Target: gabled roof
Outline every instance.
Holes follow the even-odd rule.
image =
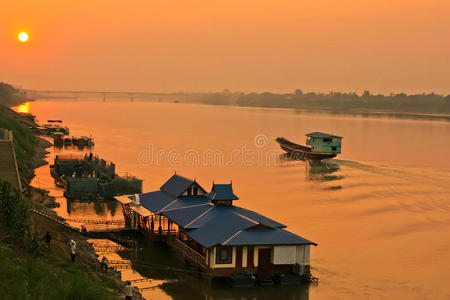
[[[306,134],[306,136],[310,137],[323,138],[343,138],[340,136],[338,136],[330,134],[319,132],[314,132]]]
[[[235,195],[233,191],[232,184],[213,184],[212,190],[211,191],[208,195],[208,197],[212,200],[238,200],[239,198]]]
[[[195,181],[190,179],[174,174],[168,181],[161,186],[160,190],[172,196],[177,197],[181,195],[193,182]]]
[[[272,244],[281,245],[291,245],[306,244],[313,245],[317,246],[317,244],[292,233],[285,230],[277,228],[272,230],[262,229],[257,229],[253,230],[245,229],[240,231],[222,244],[227,246],[238,245],[274,245]]]
[[[164,208],[163,211],[184,208],[201,205],[210,204],[211,200],[205,195],[197,195],[193,196],[185,196],[177,198]]]
[[[175,175],[161,187],[161,191],[139,194],[140,204],[146,210],[136,211],[148,215],[148,211],[165,216],[181,227],[184,233],[206,248],[217,245],[286,245],[317,244],[284,230],[286,226],[253,211],[232,205],[228,206],[214,205],[210,200],[234,200],[238,198],[233,192],[231,185],[225,184],[214,185],[211,194],[179,197],[194,181]]]
[[[187,207],[180,209],[165,210],[162,214],[168,218],[181,227],[185,227],[209,210],[214,206],[207,204],[199,204],[201,205],[196,205],[189,207]]]
[[[160,191],[154,191],[156,192],[152,192],[141,194],[139,196],[140,200],[140,204],[145,208],[156,214],[161,210],[174,201],[175,201],[176,197],[170,195],[164,192]]]

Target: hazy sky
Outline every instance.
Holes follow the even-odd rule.
[[[39,89],[166,91],[219,91],[225,88],[244,91],[291,91],[298,88],[308,91],[361,91],[368,89],[374,92],[425,92],[450,93],[450,0],[295,0],[259,1],[171,0],[129,0],[125,1],[103,0],[2,0],[0,12],[0,80]],[[29,32],[30,42],[21,44],[17,40],[17,34],[22,30]]]

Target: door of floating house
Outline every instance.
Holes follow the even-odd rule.
[[[273,264],[271,263],[272,249],[270,248],[259,248],[258,251],[258,273],[265,274],[269,274],[272,272]]]

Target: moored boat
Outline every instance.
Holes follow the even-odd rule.
[[[318,132],[314,132],[312,133],[306,134],[307,138],[306,142],[306,146],[295,143],[283,137],[278,137],[276,140],[280,145],[281,148],[296,159],[302,159],[319,160],[336,157],[337,155],[341,153],[341,143],[342,137],[330,134]]]
[[[64,138],[64,145],[67,146],[71,146],[72,144],[72,139],[70,138]]]
[[[96,144],[92,141],[94,140],[90,137],[82,136],[80,137],[72,137],[72,141],[73,145],[81,147],[88,146],[93,146]]]
[[[68,135],[69,133],[69,128],[58,124],[59,122],[51,120],[48,121],[54,121],[47,124],[42,125],[43,128],[42,133],[44,134],[53,135],[56,133],[61,133],[64,135]]]
[[[63,135],[63,134],[59,132],[55,132],[53,135],[53,143],[55,147],[62,147],[63,145],[63,140],[64,142]]]

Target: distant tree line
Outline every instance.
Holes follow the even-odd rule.
[[[189,102],[199,102],[204,104],[221,105],[232,105],[252,107],[287,108],[328,111],[333,112],[380,112],[403,113],[446,114],[450,114],[450,95],[445,96],[433,93],[425,94],[426,93],[409,95],[404,93],[386,95],[378,94],[373,94],[368,91],[364,91],[361,95],[354,93],[331,92],[327,93],[317,93],[311,92],[305,93],[301,90],[297,89],[292,93],[272,93],[268,92],[258,93],[252,93],[232,92],[228,90],[216,93],[205,93],[183,94],[183,98]]]

